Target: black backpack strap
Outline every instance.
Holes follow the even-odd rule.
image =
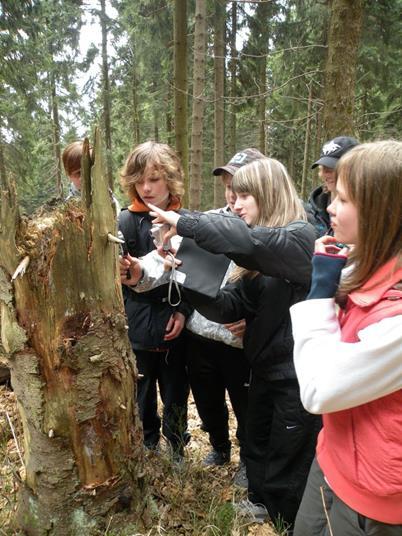
[[[137,242],[137,235],[138,231],[137,224],[137,219],[132,212],[131,212],[126,208],[121,210],[118,219],[118,226],[123,235],[131,255],[133,253],[135,257],[135,249]]]

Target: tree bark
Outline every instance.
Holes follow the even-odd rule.
[[[228,148],[228,152],[230,156],[234,155],[236,151],[236,139],[237,117],[236,96],[237,98],[237,51],[236,46],[237,24],[237,2],[232,2],[231,15],[230,49],[230,53],[231,57],[229,62],[230,78],[230,112],[228,120],[229,139]]]
[[[60,125],[58,105],[58,100],[56,88],[56,83],[54,71],[50,73],[51,95],[51,102],[53,138],[53,148],[56,166],[56,172],[55,170],[56,180],[56,185],[57,193],[60,198],[63,196],[62,182],[61,177],[61,160],[60,137]]]
[[[216,2],[214,30],[214,91],[215,95],[214,118],[214,167],[222,166],[225,162],[224,147],[224,88],[225,66],[225,37],[226,17],[225,6],[220,2]],[[220,177],[216,177],[214,184],[214,207],[217,208],[225,204],[224,190]]]
[[[204,104],[205,76],[206,31],[206,4],[205,0],[196,0],[194,48],[193,91],[192,125],[191,148],[190,187],[190,194],[189,205],[191,210],[199,210],[201,202],[202,182],[203,144]]]
[[[112,158],[111,116],[110,93],[110,88],[108,66],[107,43],[107,17],[105,7],[105,0],[100,0],[101,10],[100,17],[102,41],[102,88],[103,110],[103,122],[106,151],[106,170],[109,187],[113,192],[114,189]]]
[[[324,136],[326,140],[338,135],[354,135],[354,122],[353,117],[355,93],[356,65],[362,25],[363,9],[363,0],[332,0],[329,34],[328,39],[328,53],[326,65],[324,111]]]
[[[257,101],[257,115],[259,122],[259,133],[258,137],[259,141],[259,149],[263,154],[267,154],[268,149],[267,145],[266,132],[267,125],[266,124],[267,76],[267,65],[268,43],[270,16],[270,7],[268,3],[262,3],[257,5],[256,13],[259,29],[258,50],[259,58],[257,59],[258,63],[258,69],[259,75],[258,84],[260,96]]]
[[[181,161],[183,167],[185,179],[185,190],[184,205],[188,205],[188,192],[189,188],[188,171],[188,155],[189,151],[188,144],[187,113],[187,93],[188,89],[187,84],[187,4],[186,0],[175,0],[174,19],[174,84],[175,90],[174,94],[175,112],[175,123],[176,149]]]
[[[138,93],[137,86],[138,82],[136,73],[135,60],[135,56],[133,60],[132,73],[132,97],[133,119],[133,137],[134,145],[138,145],[140,142],[140,118],[138,104]]]
[[[12,383],[16,395],[24,429],[24,474],[21,481],[15,522],[18,527],[30,535],[79,536],[104,531],[112,516],[117,519],[119,510],[127,510],[138,521],[145,512],[146,492],[143,476],[143,452],[141,426],[135,402],[136,369],[128,338],[117,265],[116,246],[106,239],[109,232],[115,234],[115,217],[102,167],[100,140],[96,139],[93,175],[90,171],[88,139],[84,143],[82,200],[72,200],[48,213],[27,221],[20,221],[13,187],[9,183],[2,188],[0,231],[0,280],[1,340],[10,364]],[[30,258],[25,275],[15,276],[14,272],[19,259]]]
[[[311,80],[309,86],[308,98],[307,115],[305,135],[304,155],[303,160],[303,167],[301,183],[301,190],[300,195],[302,199],[305,199],[306,193],[307,171],[310,164],[309,159],[310,135],[311,115],[313,95],[312,92],[313,84]]]

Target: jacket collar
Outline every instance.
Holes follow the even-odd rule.
[[[402,280],[402,268],[396,269],[397,259],[393,258],[385,264],[359,289],[350,293],[348,297],[355,304],[362,307],[366,307],[379,301],[387,291],[397,283]]]
[[[150,208],[139,198],[134,198],[132,204],[127,208],[132,212],[149,212]],[[179,198],[171,196],[169,200],[169,204],[165,210],[173,210],[175,211],[181,208],[181,203]]]

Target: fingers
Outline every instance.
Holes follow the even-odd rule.
[[[177,230],[175,225],[171,225],[170,228],[165,234],[163,238],[163,243],[164,245],[168,244],[170,240],[173,236],[177,235]],[[172,251],[172,249],[173,248],[169,247],[169,251]]]
[[[240,338],[244,336],[246,325],[245,319],[243,319],[236,322],[230,323],[224,325],[233,335],[238,337]]]
[[[122,284],[130,285],[131,286],[136,285],[142,276],[142,268],[140,260],[134,257],[128,255],[124,257],[119,257],[120,278]]]
[[[335,245],[336,241],[335,237],[327,235],[324,235],[315,241],[315,253],[326,253],[326,247],[330,245]]]
[[[172,226],[176,226],[177,222],[180,217],[180,215],[173,211],[165,211],[159,208],[154,205],[148,203],[148,205],[151,210],[150,214],[155,217],[152,223],[167,223]]]
[[[169,255],[169,254],[165,257],[164,266],[164,271],[170,271],[174,265],[176,268],[182,264],[182,261],[178,259],[176,259],[173,255]]]
[[[184,327],[185,321],[185,316],[180,313],[174,313],[170,318],[167,324],[166,329],[166,333],[164,339],[167,341],[172,340],[179,336]]]
[[[334,236],[325,235],[315,241],[315,253],[320,253],[336,255],[348,256],[349,251],[349,247],[343,244],[339,244]]]
[[[173,327],[174,323],[174,315],[171,315],[166,326],[165,330],[166,332],[170,332]]]

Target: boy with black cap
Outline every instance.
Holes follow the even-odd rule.
[[[227,390],[237,422],[237,436],[240,446],[240,466],[235,478],[235,484],[247,488],[247,480],[242,456],[245,446],[245,434],[249,372],[249,367],[242,350],[242,337],[245,327],[245,320],[225,325],[211,322],[195,310],[186,325],[189,342],[188,371],[192,392],[204,429],[208,432],[212,449],[203,461],[204,465],[222,465],[230,461],[231,453],[231,444],[229,439],[228,412],[225,399]],[[244,165],[265,156],[255,148],[246,148],[233,156],[226,165],[214,169],[213,174],[222,178],[225,188],[226,207],[211,212],[232,212],[236,198],[231,186],[234,173]],[[235,267],[232,262],[221,285],[224,286],[230,271]]]
[[[318,237],[328,234],[331,230],[330,218],[328,213],[327,208],[335,196],[336,184],[336,173],[335,168],[341,156],[360,143],[355,138],[346,136],[339,136],[325,143],[322,148],[319,159],[312,165],[312,169],[319,167],[319,177],[323,180],[324,184],[313,190],[305,207],[309,220],[314,226]]]

